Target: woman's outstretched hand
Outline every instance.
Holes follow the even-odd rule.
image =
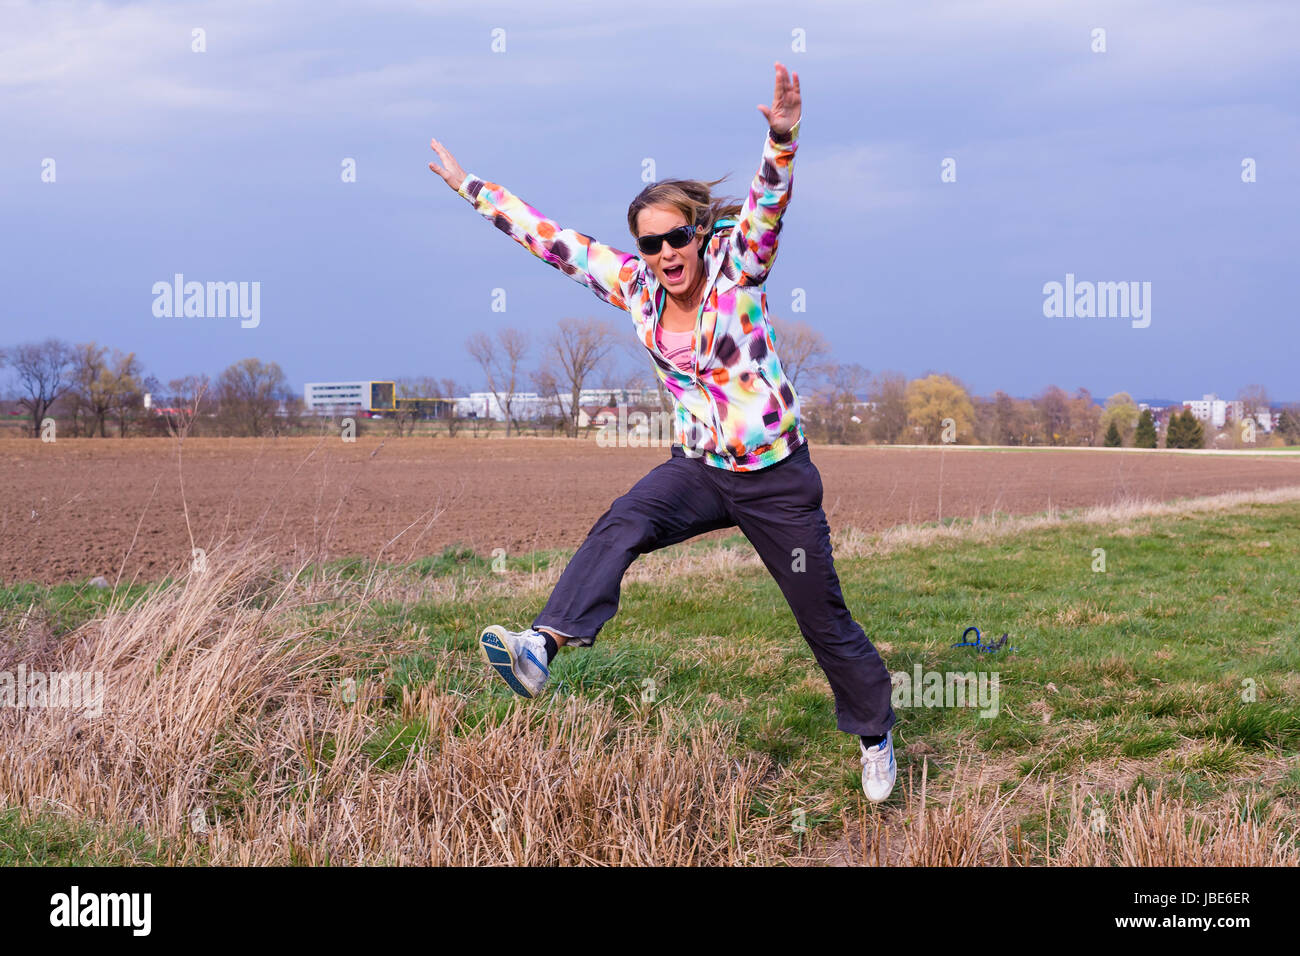
[[[782,135],[788,132],[799,119],[801,111],[800,85],[797,72],[790,74],[782,64],[778,62],[775,65],[775,85],[772,106],[768,108],[760,103],[757,108],[764,114],[772,131]]]
[[[461,185],[466,177],[466,174],[452,154],[434,137],[431,141],[431,147],[437,154],[442,165],[434,162],[429,162],[429,168],[440,176],[453,189],[459,191]]]

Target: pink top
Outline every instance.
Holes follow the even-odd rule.
[[[687,330],[676,332],[667,330],[660,324],[657,328],[657,340],[660,348],[668,359],[675,365],[684,372],[690,372],[694,353],[694,330]]]

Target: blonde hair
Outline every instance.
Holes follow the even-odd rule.
[[[712,188],[725,180],[726,176],[712,181],[673,179],[654,182],[645,187],[630,204],[628,212],[628,227],[634,238],[638,237],[637,228],[637,217],[643,209],[653,206],[666,206],[679,210],[687,223],[703,227],[701,254],[717,221],[738,216],[743,207],[739,201],[726,197],[714,197]]]

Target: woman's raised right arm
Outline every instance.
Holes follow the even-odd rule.
[[[623,288],[640,266],[639,257],[598,242],[585,234],[559,226],[501,186],[465,172],[438,140],[433,139],[431,145],[442,162],[442,166],[432,162],[428,166],[491,223],[537,257],[589,288],[598,298],[620,309],[627,309]]]

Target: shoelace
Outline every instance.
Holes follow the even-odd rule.
[[[870,769],[880,772],[887,771],[891,757],[891,749],[888,738],[882,744],[870,747],[864,747],[863,760],[864,767],[870,764]]]

